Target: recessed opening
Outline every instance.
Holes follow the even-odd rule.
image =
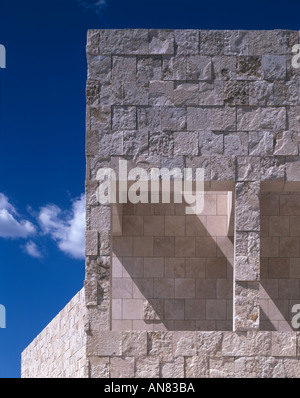
[[[261,273],[260,296],[260,307],[261,311],[260,330],[267,330],[290,331],[295,330],[292,325],[292,318],[296,314],[292,312],[293,305],[300,304],[300,253],[299,249],[300,231],[300,196],[299,183],[293,183],[293,187],[286,184],[273,182],[270,185],[266,184],[261,194]]]
[[[112,330],[232,330],[233,284],[233,219],[234,211],[231,191],[215,191],[205,191],[203,212],[199,215],[190,215],[185,213],[187,203],[156,203],[115,205],[113,211],[111,302]]]

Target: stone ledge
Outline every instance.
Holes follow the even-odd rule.
[[[168,332],[162,331],[154,332],[136,331],[134,332],[119,332],[117,337],[119,350],[118,354],[112,353],[101,356],[94,356],[89,359],[90,374],[100,374],[104,377],[127,377],[162,378],[166,377],[175,378],[193,377],[198,378],[219,378],[224,377],[228,378],[253,377],[257,378],[288,377],[300,377],[300,332],[287,333],[266,331],[237,332]],[[104,335],[107,342],[116,340],[116,332],[100,332],[102,341]]]

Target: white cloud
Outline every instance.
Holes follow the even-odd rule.
[[[80,199],[74,200],[72,206],[72,210],[69,212],[63,212],[57,205],[50,204],[42,208],[41,209],[38,217],[40,225],[44,233],[49,235],[56,241],[58,246],[61,251],[70,256],[77,259],[85,259],[85,253],[84,249],[85,243],[85,195],[81,195]]]
[[[43,256],[41,252],[39,250],[37,246],[33,241],[29,241],[23,246],[22,246],[26,253],[32,257],[37,258],[42,258]]]
[[[83,7],[85,11],[95,11],[93,12],[99,13],[101,12],[103,8],[107,6],[107,1],[109,0],[77,0],[78,4]]]
[[[14,239],[19,238],[26,238],[36,232],[36,228],[32,223],[27,220],[22,220],[17,213],[13,205],[9,203],[8,198],[4,194],[0,193],[0,237],[5,238],[10,238]]]

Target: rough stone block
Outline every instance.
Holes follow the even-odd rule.
[[[204,56],[200,55],[188,55],[190,56],[186,56],[186,80],[190,80],[194,81],[198,80],[203,81],[210,81],[212,78],[212,67],[211,58],[209,57]]]
[[[215,81],[214,83],[208,82],[200,82],[199,85],[198,101],[199,105],[207,106],[220,105],[224,105],[224,85],[222,81]]]
[[[224,53],[224,31],[216,30],[204,30],[200,31],[200,54],[209,55],[223,55]]]
[[[250,331],[248,332],[247,333],[247,355],[252,356],[265,356],[267,357],[272,355],[272,333],[267,331]]]
[[[149,44],[149,53],[152,54],[174,54],[174,32],[173,30],[169,30],[151,29],[149,32],[150,43]]]
[[[286,77],[286,57],[284,56],[272,55],[263,55],[262,58],[262,64],[263,78],[266,80],[271,80],[269,81],[285,79]]]
[[[300,111],[300,107],[299,105],[297,106],[292,106],[287,109],[288,119],[289,130],[294,131],[300,131],[300,116],[299,118]]]
[[[260,231],[260,214],[259,195],[260,191],[259,182],[246,182],[244,183],[240,182],[236,184],[236,231]]]
[[[235,254],[238,256],[246,256],[259,257],[260,255],[260,236],[258,232],[236,232],[235,237]]]
[[[258,131],[260,132],[252,131],[254,132],[249,132],[249,155],[258,156],[264,156],[271,155],[273,154],[274,138],[274,133],[270,132]]]
[[[276,92],[274,88],[275,84],[264,80],[257,80],[248,82],[249,100],[249,106],[265,106],[284,105],[283,101],[278,101],[278,97]]]
[[[282,156],[272,157],[267,157],[267,156],[261,158],[261,180],[273,180],[277,181],[284,180],[285,178],[285,169],[286,167],[285,158],[281,157]]]
[[[259,296],[259,282],[235,282],[234,307],[235,305],[234,331],[238,331],[257,330],[259,327],[259,313],[260,309]]]
[[[278,133],[276,136],[276,140],[275,144],[274,155],[298,155],[299,151],[298,146],[299,145],[298,140],[298,133],[294,133],[291,131],[283,131],[285,132]]]
[[[300,157],[298,156],[290,156],[287,158],[286,165],[286,179],[288,182],[291,181],[299,182],[300,180]]]
[[[156,132],[150,132],[149,135],[149,154],[152,155],[156,154],[159,155],[173,155],[174,151],[174,134],[169,132],[160,132],[154,133]]]
[[[111,106],[115,105],[123,105],[124,103],[124,82],[120,81],[114,81],[114,82],[103,84],[101,85],[100,96],[100,104],[103,105],[107,105]]]
[[[234,363],[234,357],[224,357],[222,358],[210,358],[209,361],[209,377],[212,378],[234,378],[235,374]]]
[[[99,129],[110,130],[111,128],[111,106],[107,106],[103,105],[105,106],[91,107],[87,108],[87,130],[90,131],[94,131]]]
[[[206,332],[202,331],[204,332],[197,332],[197,352],[199,356],[205,356],[216,357],[221,355],[222,354],[222,350],[223,332]]]
[[[183,81],[187,80],[187,64],[186,57],[184,56],[176,56],[165,55],[164,57],[163,55],[162,66],[162,70],[163,80],[172,80]],[[195,80],[197,79],[193,79],[191,80]]]
[[[286,376],[286,372],[285,370],[283,358],[273,357],[260,357],[259,360],[259,366],[260,364],[259,373],[259,377],[264,378],[285,378]]]
[[[238,56],[237,59],[237,79],[240,80],[258,80],[260,79],[262,74],[261,67],[261,57],[255,56]]]
[[[263,55],[267,54],[276,55],[286,55],[290,53],[290,50],[294,44],[298,42],[298,32],[294,31],[276,30],[248,31],[249,37],[249,55]]]
[[[227,81],[224,87],[224,99],[225,103],[232,105],[249,105],[249,83],[246,81]]]
[[[86,231],[85,236],[85,253],[86,255],[97,256],[99,248],[98,247],[98,231]]]
[[[194,132],[175,132],[174,135],[174,155],[198,155],[199,150],[198,149],[198,132],[192,131]]]
[[[170,170],[172,170],[174,168],[179,168],[183,174],[185,166],[185,161],[184,156],[180,156],[176,155],[178,156],[162,156],[161,159],[161,167],[163,168],[167,168]],[[171,176],[171,179],[173,179],[173,176]]]
[[[161,368],[161,377],[164,378],[170,378],[170,377],[179,379],[184,377],[184,358],[182,357],[178,357],[172,362],[170,362],[162,363]]]
[[[226,81],[233,79],[231,80],[236,80],[236,57],[232,56],[216,56],[212,57],[212,68],[213,72],[212,72],[215,82],[219,80]]]
[[[248,55],[249,53],[249,31],[239,30],[226,30],[224,33],[224,46],[225,44],[224,53],[227,55]]]
[[[237,133],[229,133],[224,135],[224,155],[226,156],[230,156],[247,155],[248,153],[248,133],[244,132],[241,132]]]
[[[92,281],[85,280],[84,283],[85,298],[85,302],[86,306],[94,306],[98,305],[99,301],[99,282],[96,280],[90,280]]]
[[[104,206],[100,205],[91,208],[91,212],[90,229],[92,230],[96,230],[99,232],[100,236],[100,243],[102,240],[104,235],[110,233],[111,223],[111,210],[109,206]]]
[[[161,127],[163,131],[169,131],[184,130],[186,127],[186,112],[184,108],[178,107],[162,107],[161,110]]]
[[[215,133],[211,131],[200,131],[199,134],[199,151],[201,155],[214,155],[218,154],[222,155],[224,150],[224,148],[223,141],[224,141],[222,133]]]
[[[105,30],[100,30],[99,33],[99,46],[100,54],[111,55],[112,53],[117,54],[121,54],[122,52],[122,47],[123,35],[121,30],[114,29],[109,31]]]
[[[211,157],[211,180],[224,181],[234,181],[235,179],[236,166],[234,157],[228,156],[221,156],[217,155]]]
[[[222,351],[222,356],[231,356],[229,357],[238,356],[244,356],[248,354],[247,340],[247,336],[246,333],[223,332]]]
[[[199,103],[199,86],[197,83],[181,82],[175,82],[175,85],[174,90],[172,94],[172,101],[175,106],[196,105],[200,104]]]
[[[293,332],[272,332],[272,355],[274,356],[295,357],[296,355],[296,334]]]
[[[260,372],[259,365],[260,365],[259,356],[255,357],[246,357],[236,358],[234,363],[235,375],[236,378],[255,378],[259,377]]]
[[[186,358],[185,363],[185,377],[190,378],[205,378],[209,377],[209,358],[203,355],[204,356],[198,356],[190,357]]]
[[[123,54],[127,55],[138,54],[140,55],[145,54],[149,54],[149,44],[148,29],[111,29],[109,30],[100,30],[100,54]]]
[[[173,335],[173,344],[174,356],[176,357],[180,357],[195,356],[197,353],[197,347],[196,338],[197,336],[195,332],[174,332]]]
[[[159,358],[164,361],[173,361],[173,332],[167,332],[161,331],[163,332],[148,332],[147,337],[148,335],[148,356]]]
[[[146,85],[150,82],[148,81],[157,80],[162,80],[162,63],[161,56],[157,56],[153,55],[152,56],[142,57],[137,57],[137,67],[136,71],[137,73],[136,75],[137,81]]]
[[[203,168],[204,170],[204,188],[208,190],[210,185],[211,175],[211,165],[210,160],[211,162],[210,156],[198,156],[192,157],[186,156],[186,168],[190,168],[194,171],[192,172],[195,173],[196,168]]]
[[[90,367],[89,376],[91,378],[109,378],[110,376],[109,369],[110,371],[110,362],[109,357],[90,357],[89,362],[89,369]]]
[[[87,54],[91,55],[95,55],[99,54],[99,50],[100,36],[99,30],[93,29],[89,29],[87,33],[87,41],[86,50]]]
[[[105,82],[109,82],[111,78],[111,57],[109,56],[97,55],[88,55],[87,59],[88,65],[88,79],[91,79],[100,80],[102,85]]]
[[[236,124],[235,109],[230,107],[224,107],[226,108],[218,107],[214,108],[198,107],[187,107],[187,129],[192,131],[193,130],[204,130],[227,131],[236,131]]]
[[[148,131],[142,130],[130,130],[128,131],[123,131],[123,154],[126,155],[133,155],[135,160],[138,156],[139,156],[143,154],[148,154]]]
[[[121,378],[133,378],[134,376],[134,358],[122,358],[114,357],[110,359],[110,378],[116,379]]]
[[[159,378],[160,365],[159,358],[151,357],[147,357],[143,358],[141,357],[137,357],[136,360],[136,365],[135,377],[138,378]]]
[[[149,84],[149,101],[150,105],[155,106],[168,106],[173,105],[173,100],[174,82],[172,81],[164,81],[158,80],[160,81],[150,81]]]
[[[261,166],[260,161],[260,157],[256,156],[237,156],[237,180],[240,181],[255,181],[260,180],[260,170]]]
[[[275,108],[273,107],[259,108],[249,107],[237,108],[237,126],[238,130],[243,131],[273,130],[286,130],[286,111],[284,107]]]
[[[300,376],[300,362],[298,359],[294,358],[284,358],[283,361],[284,367],[286,374],[286,378],[299,378]]]
[[[267,105],[273,106],[291,105],[295,106],[299,105],[300,97],[299,84],[299,80],[295,81],[274,81],[271,86],[273,91],[272,95],[268,98]]]
[[[157,132],[161,131],[161,108],[159,107],[141,107],[143,108],[138,108],[137,112],[138,122],[138,128],[141,129],[147,128],[152,132]]]
[[[129,332],[123,332],[122,337],[122,352],[125,357],[143,357],[147,355],[147,332],[145,331],[139,331],[137,332],[131,331]]]
[[[95,130],[91,131],[90,131],[88,136],[86,140],[86,145],[85,152],[87,156],[91,156],[96,155],[99,153],[99,132]]]
[[[175,40],[176,50],[178,55],[197,54],[199,54],[199,30],[195,30],[185,29],[183,30],[175,30]]]
[[[245,256],[235,256],[235,280],[238,281],[255,281],[259,280],[260,270],[260,261],[259,257]]]
[[[104,332],[99,332],[98,341],[98,356],[105,356],[103,357],[110,356],[112,357],[117,356],[121,356],[122,354],[122,332],[112,331],[106,331]]]
[[[121,102],[122,105],[130,106],[135,105],[144,105],[144,106],[149,104],[149,95],[148,88],[146,85],[139,81],[135,82],[125,82],[121,88],[121,92],[123,95],[123,99]],[[117,101],[118,105],[119,101]]]
[[[136,82],[136,74],[137,62],[135,56],[112,56],[112,60],[109,56],[110,65],[112,65],[111,76],[112,74],[112,85],[119,81],[123,83],[128,82]]]
[[[112,124],[114,130],[134,130],[137,128],[136,119],[136,108],[134,107],[114,107],[113,109]]]
[[[96,106],[99,104],[100,94],[100,86],[99,81],[90,79],[88,81],[87,79],[86,90],[86,101],[87,105],[92,105]]]

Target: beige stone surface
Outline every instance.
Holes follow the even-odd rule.
[[[190,377],[299,377],[299,335],[291,326],[292,306],[300,300],[300,235],[298,226],[300,213],[299,122],[300,93],[299,73],[291,65],[291,48],[299,39],[299,32],[282,30],[256,31],[237,30],[97,29],[88,31],[87,45],[86,174],[86,261],[85,292],[76,296],[22,354],[22,376],[27,377]],[[122,217],[115,222],[116,212],[109,206],[98,205],[96,192],[98,185],[97,172],[100,167],[111,167],[118,173],[118,159],[127,159],[130,170],[137,165],[149,171],[153,167],[186,168],[204,167],[206,195],[202,215],[185,216],[185,203],[128,204],[123,206]],[[231,209],[228,191],[234,192]]]
[[[82,288],[66,306],[51,322],[33,341],[22,353],[22,370],[21,374],[22,378],[83,378],[88,377],[88,373],[86,349],[86,335],[84,327],[86,320],[86,311],[84,299],[84,291]],[[99,373],[105,372],[98,362]]]

